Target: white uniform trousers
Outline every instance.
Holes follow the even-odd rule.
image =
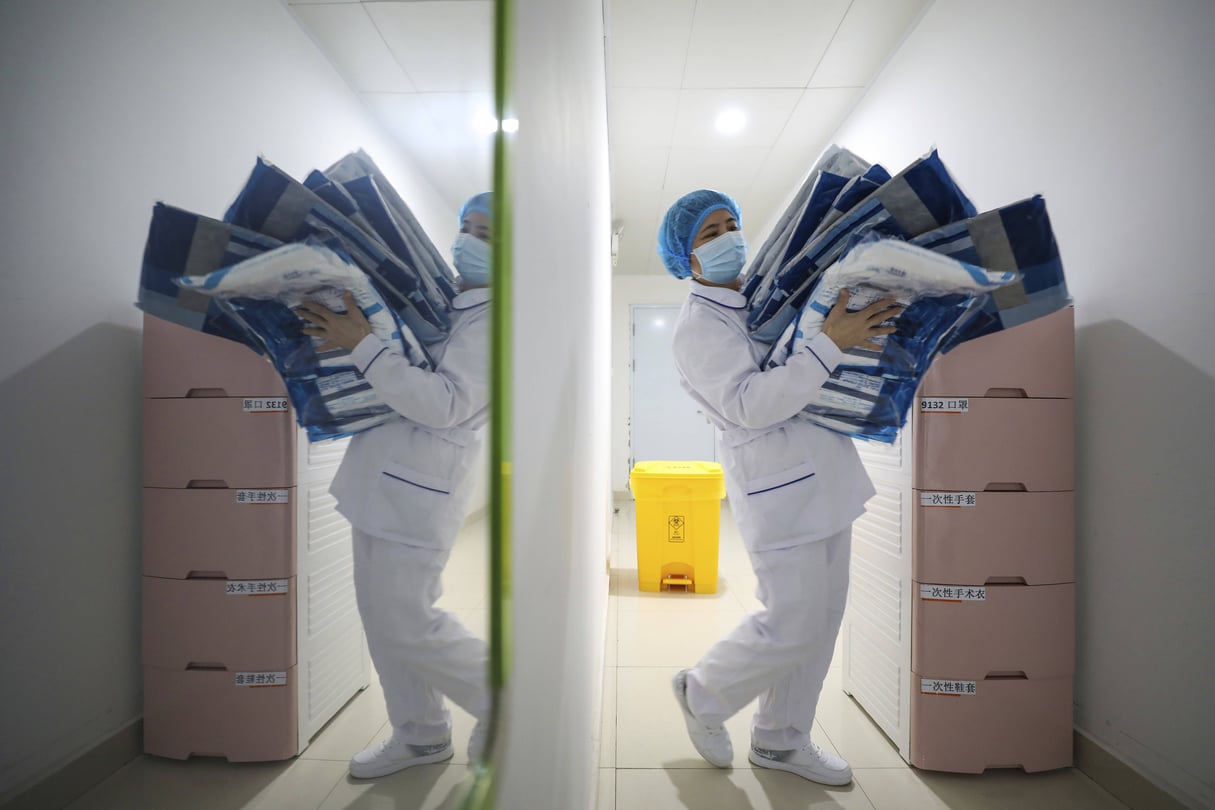
[[[759,696],[759,708],[752,721],[752,744],[774,750],[800,749],[808,742],[822,685],[827,674],[845,608],[849,576],[851,527],[826,539],[790,547],[750,553],[752,564],[758,580],[758,596],[766,609],[746,617],[738,627],[711,648],[687,676],[687,696],[692,712],[707,725],[721,724]]]
[[[445,695],[479,720],[488,716],[488,653],[486,643],[467,630],[454,615],[434,606],[442,591],[440,577],[451,551],[411,546],[379,538],[354,529],[353,534],[354,580],[357,600],[372,659],[380,677],[391,724],[409,745],[435,745],[450,739],[451,719],[442,699]]]

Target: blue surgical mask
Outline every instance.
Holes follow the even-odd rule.
[[[488,243],[466,233],[459,233],[453,243],[451,250],[455,268],[464,283],[469,286],[486,286],[490,281],[490,251]]]
[[[746,242],[741,231],[729,231],[715,238],[692,251],[699,261],[701,272],[700,279],[717,284],[726,284],[737,278],[745,264],[747,252]]]

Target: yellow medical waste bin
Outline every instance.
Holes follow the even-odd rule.
[[[717,588],[720,515],[720,503],[726,493],[721,464],[696,461],[645,461],[635,465],[630,474],[630,485],[636,504],[636,525],[639,589],[646,592],[669,590],[673,587],[697,593],[715,593]]]

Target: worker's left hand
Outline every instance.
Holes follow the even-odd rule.
[[[315,302],[308,302],[295,309],[295,313],[312,325],[301,330],[306,335],[322,338],[323,342],[316,347],[321,352],[339,347],[351,351],[368,335],[372,333],[370,325],[360,308],[356,305],[352,292],[346,291],[342,298],[347,312],[339,313]]]

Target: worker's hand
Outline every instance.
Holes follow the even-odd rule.
[[[849,313],[846,306],[851,295],[846,288],[840,291],[837,301],[825,320],[821,331],[829,336],[841,351],[859,345],[879,352],[883,347],[872,338],[896,332],[895,325],[882,325],[885,321],[895,318],[904,311],[904,307],[897,305],[897,301],[892,298],[882,299],[861,310]]]
[[[346,313],[338,313],[316,302],[310,302],[302,305],[295,309],[295,313],[312,325],[302,329],[303,334],[324,339],[316,346],[317,350],[324,351],[340,347],[348,351],[352,350],[368,335],[372,333],[370,325],[362,311],[356,304],[352,293],[348,291],[343,294],[342,300],[346,308]]]

